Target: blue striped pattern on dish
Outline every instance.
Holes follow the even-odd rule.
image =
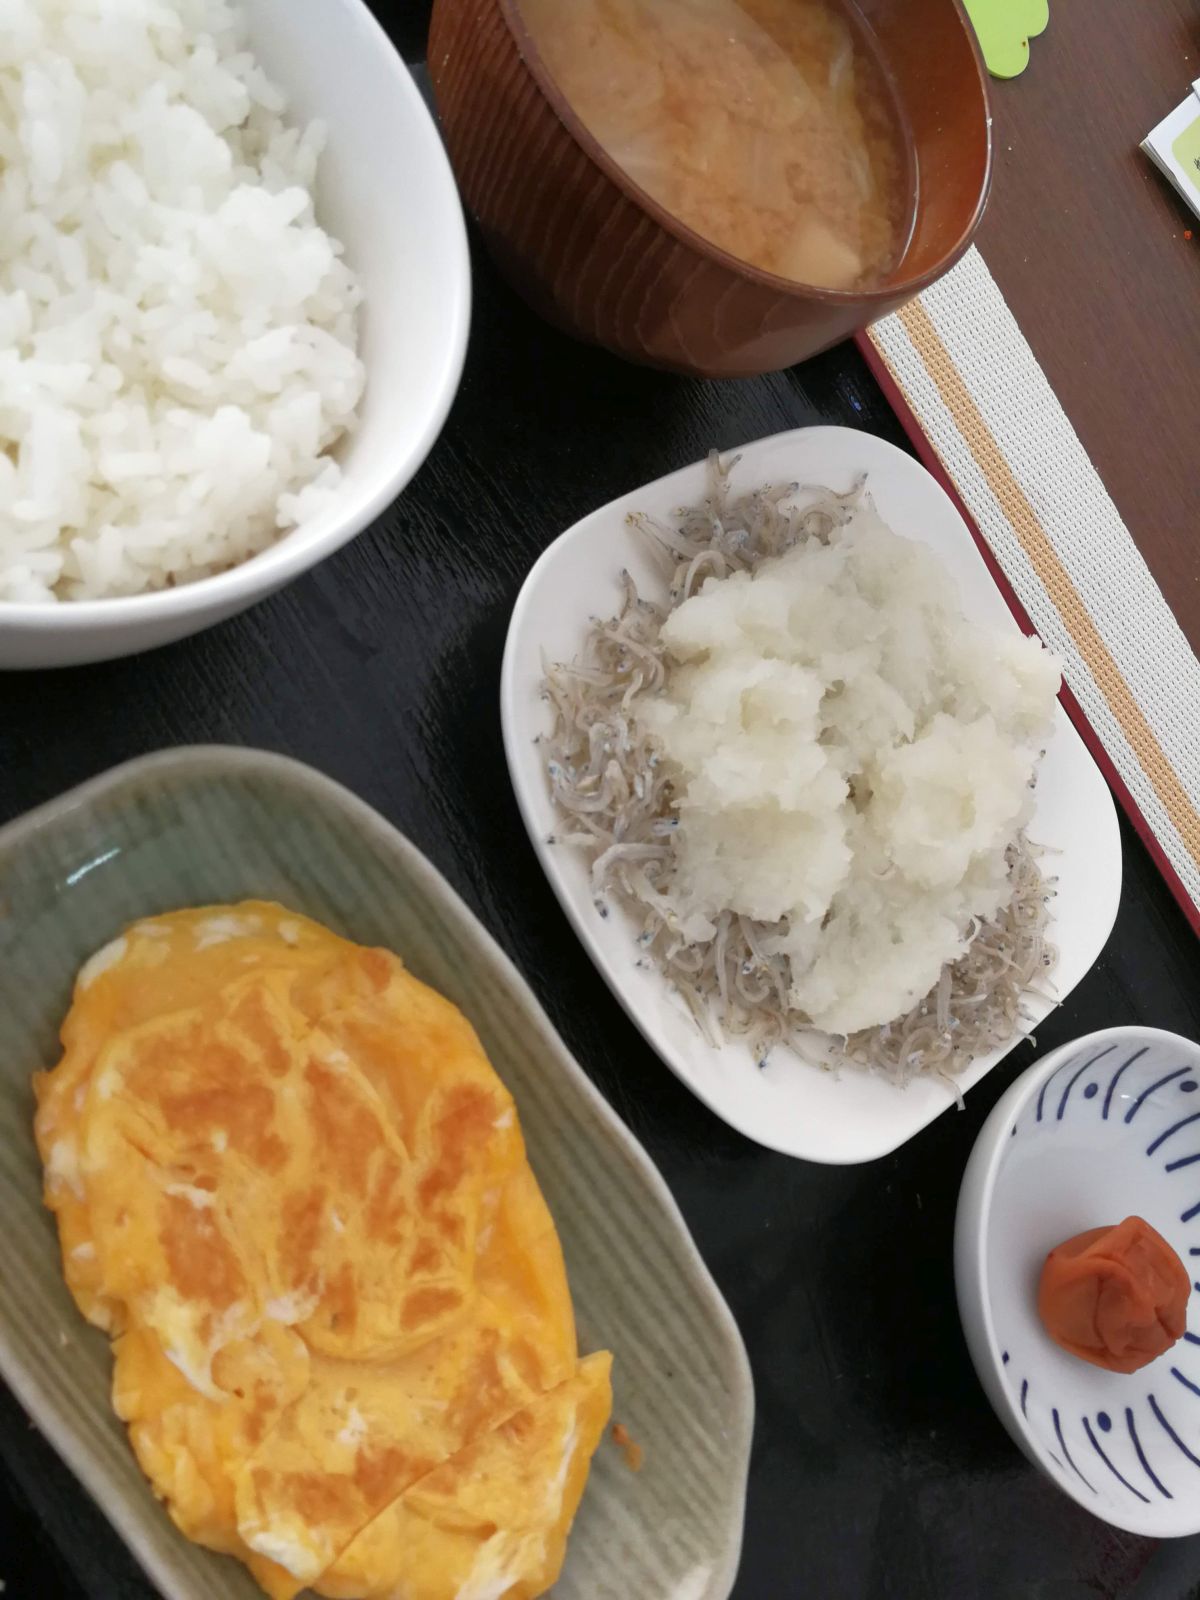
[[[1142,1373],[1120,1379],[1124,1402],[1116,1416],[1101,1408],[1088,1415],[1067,1407],[1060,1394],[1042,1393],[1021,1360],[1004,1351],[1003,1368],[1020,1413],[1054,1461],[1097,1500],[1097,1511],[1103,1516],[1100,1489],[1148,1506],[1155,1500],[1200,1497],[1200,1334],[1189,1329],[1172,1352]],[[1167,1180],[1180,1227],[1195,1230],[1185,1251],[1200,1279],[1200,1069],[1172,1054],[1166,1044],[1088,1046],[1065,1058],[1011,1125],[1010,1138],[1049,1133],[1087,1117],[1110,1126],[1114,1137],[1136,1140],[1143,1156]],[[1192,1314],[1200,1283],[1193,1283]]]

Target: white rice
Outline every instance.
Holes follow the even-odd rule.
[[[284,98],[249,54],[241,14],[226,0],[0,0],[0,602],[68,600],[130,594],[194,580],[244,560],[323,508],[340,477],[329,450],[352,424],[365,379],[356,350],[356,310],[362,295],[337,243],[314,220],[312,192],[324,132],[287,125]]]

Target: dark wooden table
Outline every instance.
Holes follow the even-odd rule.
[[[1200,73],[1200,6],[1185,0],[1052,0],[1050,27],[1032,43],[1030,64],[1021,78],[994,86],[995,174],[991,203],[978,240],[984,258],[1190,643],[1200,651],[1200,580],[1195,531],[1196,443],[1200,430],[1200,315],[1200,221],[1138,147],[1153,127],[1179,105]]]
[[[977,1384],[959,1331],[950,1248],[957,1187],[974,1136],[1003,1087],[1035,1057],[1028,1045],[896,1156],[855,1170],[790,1162],[748,1143],[710,1115],[649,1052],[578,947],[539,872],[511,795],[501,751],[496,684],[511,602],[538,552],[564,527],[606,500],[703,454],[801,423],[836,422],[904,440],[852,346],[774,378],[723,386],[650,374],[570,343],[533,320],[477,254],[474,330],[463,388],[440,444],[404,498],[345,552],[259,609],[196,639],[137,660],[69,672],[0,677],[0,822],[121,760],[166,745],[215,740],[282,750],[336,776],[408,833],[457,887],[528,976],[571,1048],[658,1161],[743,1329],[755,1370],[758,1418],[738,1600],[1033,1600],[1181,1600],[1200,1591],[1200,1539],[1157,1546],[1107,1529],[1052,1488],[1011,1445]],[[114,1533],[9,1396],[0,1391],[0,1571],[8,1600],[147,1600],[152,1593]],[[1200,1037],[1200,951],[1137,841],[1125,830],[1126,881],[1118,927],[1095,970],[1039,1033],[1042,1050],[1092,1029],[1136,1019]],[[423,19],[410,11],[395,36],[411,60],[419,59]]]

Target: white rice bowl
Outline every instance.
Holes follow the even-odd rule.
[[[253,62],[237,10],[223,0],[0,0],[0,603],[95,599],[172,587],[237,565],[325,507],[341,476],[330,450],[352,424],[365,385],[354,326],[361,293],[337,243],[314,221],[312,193],[323,130],[288,128],[283,97]]]

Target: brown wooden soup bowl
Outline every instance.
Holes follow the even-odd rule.
[[[906,302],[950,268],[967,249],[985,207],[991,164],[991,129],[986,78],[973,31],[958,0],[857,0],[858,14],[873,31],[913,133],[918,184],[917,215],[911,243],[892,276],[870,289],[841,291],[802,286],[750,266],[700,237],[637,187],[586,130],[547,72],[522,20],[519,0],[435,0],[427,60],[449,151],[461,190],[501,271],[535,309],[558,327],[633,360],[705,377],[751,376],[789,366],[832,345]]]

